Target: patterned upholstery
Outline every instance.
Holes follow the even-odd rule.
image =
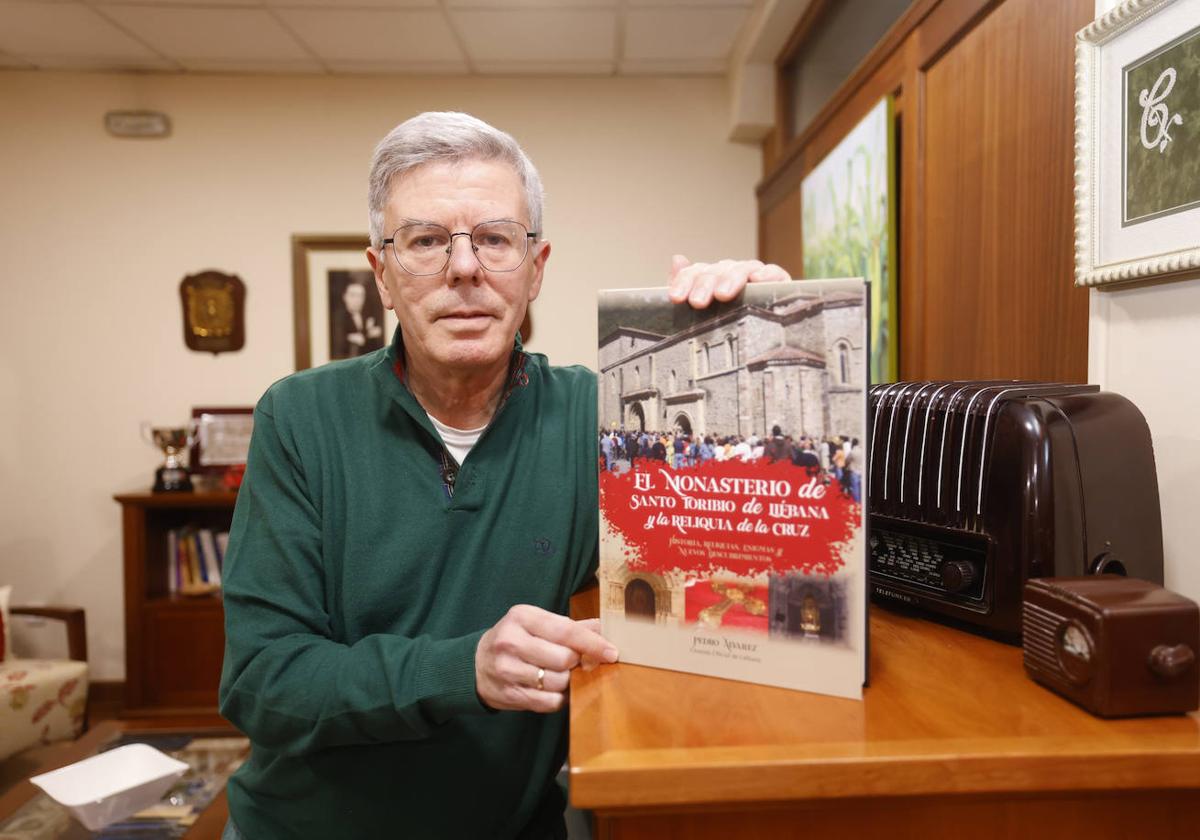
[[[83,728],[88,690],[88,667],[86,662],[66,660],[37,660],[13,658],[0,664],[0,760],[37,744],[78,737]]]

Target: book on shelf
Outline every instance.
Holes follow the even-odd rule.
[[[702,310],[670,303],[665,289],[601,291],[599,301],[600,608],[603,634],[621,650],[621,661],[859,699],[866,674],[866,578],[863,450],[866,440],[867,316],[865,285],[861,280],[813,281],[749,285],[740,298]]]
[[[211,529],[186,526],[169,531],[167,535],[168,587],[171,594],[202,595],[219,591],[223,558],[223,546],[227,546],[228,532],[215,532]]]
[[[219,587],[221,581],[216,541],[214,536],[214,532],[210,529],[202,529],[197,532],[198,544],[202,551],[204,564],[203,568],[205,580]]]
[[[178,561],[179,549],[179,535],[177,530],[172,529],[167,534],[167,559],[168,589],[171,594],[178,593],[181,587],[180,570]]]

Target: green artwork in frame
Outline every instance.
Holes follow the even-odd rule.
[[[1123,227],[1178,213],[1200,206],[1200,26],[1123,68],[1124,90]]]
[[[898,312],[896,243],[895,132],[891,97],[884,97],[804,179],[801,186],[802,212],[803,268],[804,278],[862,277],[870,283],[870,383],[894,381],[898,378]]]

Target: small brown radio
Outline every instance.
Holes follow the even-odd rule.
[[[1180,713],[1200,708],[1200,670],[1195,659],[1200,648],[1200,608],[1189,599],[1146,581],[1107,575],[1085,577],[1036,579],[1026,583],[1023,622],[1024,667],[1029,677],[1099,716],[1117,716]]]

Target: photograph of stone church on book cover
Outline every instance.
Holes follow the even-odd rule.
[[[668,303],[664,290],[602,291],[599,310],[598,456],[601,464],[601,613],[607,624],[732,632],[860,651],[863,622],[862,505],[867,343],[864,287],[860,280],[750,285],[740,300],[698,311]],[[643,663],[762,681],[745,671],[751,656],[742,656],[739,673],[726,674],[723,662],[713,668],[688,666],[697,650],[675,652],[653,645]]]

